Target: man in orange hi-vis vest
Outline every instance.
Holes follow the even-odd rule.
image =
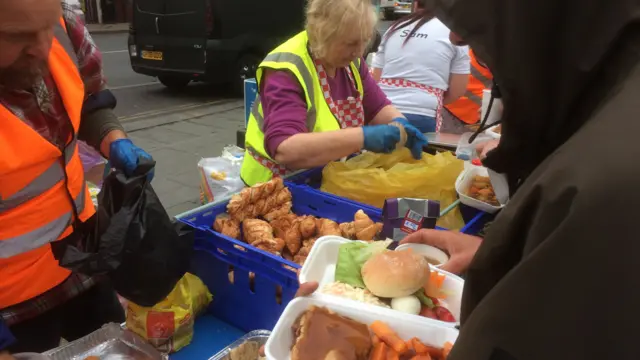
[[[78,140],[85,141],[108,158],[111,166],[130,174],[134,172],[139,159],[151,157],[128,139],[113,111],[116,101],[105,85],[100,54],[86,30],[78,0],[8,0],[1,0],[0,5],[0,356],[11,358],[8,352],[41,352],[59,345],[61,338],[71,341],[97,329],[107,322],[124,321],[123,310],[110,284],[99,279],[82,276],[60,267],[52,254],[50,243],[64,238],[72,233],[76,227],[93,216],[95,209],[88,193],[77,145]]]
[[[469,80],[465,94],[454,102],[445,106],[443,113],[443,125],[440,132],[447,133],[455,133],[474,132],[473,126],[479,122],[480,118],[480,110],[482,103],[482,95],[484,89],[491,89],[493,76],[490,71],[477,57],[474,52],[470,48],[469,53],[471,60],[471,71],[469,75]]]

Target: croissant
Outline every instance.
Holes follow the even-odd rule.
[[[226,214],[221,214],[216,217],[213,227],[215,231],[232,238],[240,240],[240,224],[236,221],[232,219]]]
[[[271,221],[279,217],[287,214],[290,213],[292,207],[292,203],[293,202],[289,201],[285,203],[265,214],[263,216],[267,221]]]
[[[246,219],[242,225],[244,234],[244,238],[246,242],[252,245],[259,240],[268,239],[266,240],[273,239],[273,231],[271,226],[267,222],[257,219]]]
[[[304,216],[300,222],[300,230],[302,238],[306,239],[311,237],[315,235],[317,230],[316,221],[315,217],[311,216]]]
[[[271,221],[270,224],[272,226],[274,233],[276,237],[284,238],[284,234],[293,224],[298,219],[297,215],[291,213],[279,217]]]
[[[302,266],[306,260],[309,254],[311,248],[306,246],[301,248],[299,252],[294,256],[293,261],[298,264]]]
[[[285,232],[284,237],[284,241],[288,250],[292,254],[297,254],[300,249],[302,245],[302,238],[300,230],[300,221],[294,221],[292,225]]]
[[[276,238],[270,239],[264,239],[256,241],[252,245],[259,249],[269,252],[276,255],[280,256],[285,245],[284,239]]]
[[[377,234],[382,230],[382,224],[377,224],[373,222],[368,215],[365,214],[362,210],[358,210],[354,217],[355,219],[353,223],[355,231],[355,238],[358,240],[373,240]]]
[[[253,218],[264,215],[272,211],[280,205],[285,204],[291,201],[291,194],[289,190],[285,188],[282,179],[278,178],[274,178],[270,182],[257,184],[251,187],[243,189],[241,192],[232,196],[227,206],[227,211],[232,218],[240,222],[247,218]]]
[[[341,231],[342,235],[342,237],[349,239],[354,239],[356,235],[355,227],[354,222],[346,222],[348,223],[343,223],[339,224],[339,227]]]
[[[318,230],[318,236],[323,236],[332,235],[341,236],[342,234],[338,224],[332,220],[326,219],[319,219],[316,223]]]

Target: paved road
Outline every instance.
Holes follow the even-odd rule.
[[[187,89],[177,92],[166,89],[155,78],[134,73],[130,66],[127,45],[127,33],[112,33],[110,34],[95,34],[94,39],[103,53],[104,71],[110,87],[118,99],[117,114],[125,119],[131,116],[152,111],[156,112],[183,106],[189,106],[229,97],[222,90],[205,84],[191,84]],[[390,23],[383,20],[378,26],[379,31],[384,32]]]

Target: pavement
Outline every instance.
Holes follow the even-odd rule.
[[[244,128],[244,103],[239,100],[220,100],[192,107],[187,107],[179,111],[138,117],[124,120],[123,126],[134,143],[149,152],[156,161],[155,179],[151,183],[170,216],[176,215],[199,206],[199,176],[196,163],[202,158],[219,156],[226,145],[235,144],[236,131]]]
[[[118,105],[115,110],[129,135],[137,145],[149,152],[157,162],[156,174],[153,185],[168,213],[173,216],[199,206],[199,177],[196,164],[201,158],[220,156],[223,148],[236,142],[236,131],[244,128],[244,103],[242,99],[235,98],[226,93],[226,89],[206,84],[192,84],[180,91],[172,91],[164,87],[155,78],[134,73],[131,69],[127,47],[128,24],[123,25],[104,25],[100,27],[89,27],[95,41],[102,52],[104,73],[110,88],[118,100]],[[379,31],[385,31],[390,22],[381,22],[378,27]],[[117,31],[118,26],[122,29],[126,25],[126,30]]]
[[[129,23],[117,23],[115,24],[87,24],[87,28],[92,35],[97,34],[108,33],[129,32]]]

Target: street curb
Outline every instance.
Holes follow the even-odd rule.
[[[242,109],[244,105],[237,102],[224,100],[195,105],[191,107],[179,107],[163,112],[147,113],[127,119],[122,119],[121,122],[126,132],[131,133],[156,127],[168,125],[201,118],[212,115],[225,113],[239,109]]]
[[[99,34],[120,33],[125,33],[129,32],[130,28],[130,23],[119,23],[117,24],[87,24],[86,27],[90,34]]]
[[[156,117],[173,114],[180,112],[208,107],[213,106],[218,106],[237,101],[236,99],[222,99],[220,100],[214,100],[202,103],[181,105],[176,106],[162,109],[153,110],[132,115],[128,116],[124,116],[119,118],[120,122],[133,122],[147,119],[152,117]]]

